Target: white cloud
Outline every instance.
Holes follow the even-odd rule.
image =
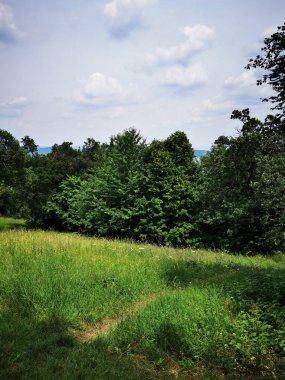
[[[227,78],[224,83],[224,87],[229,89],[233,89],[242,88],[250,86],[255,85],[256,81],[253,71],[247,70],[240,75],[236,77],[230,76],[232,77]]]
[[[193,89],[201,86],[208,81],[208,75],[206,70],[203,65],[198,63],[193,64],[187,67],[181,66],[175,66],[167,69],[161,81],[162,84],[176,87],[182,89]]]
[[[26,107],[29,103],[28,99],[22,96],[12,99],[11,101],[5,102],[0,103],[0,108],[3,109],[17,109],[21,108]]]
[[[153,4],[159,0],[113,0],[106,4],[104,8],[104,12],[106,17],[109,29],[110,34],[115,38],[125,38],[133,31],[140,28],[142,25],[143,14],[145,7]]]
[[[229,91],[227,92],[232,96],[238,99],[249,102],[260,102],[260,98],[267,97],[272,95],[272,91],[270,87],[266,85],[262,86],[256,86],[257,77],[255,72],[251,70],[247,70],[238,76],[234,77],[233,76],[226,79],[224,83],[224,88]]]
[[[115,107],[112,111],[112,112],[108,114],[108,117],[112,119],[119,119],[125,117],[127,114],[127,112],[123,107],[119,106],[117,107]]]
[[[277,26],[272,26],[267,28],[263,31],[263,32],[261,37],[264,38],[270,37],[273,34],[277,32]]]
[[[149,66],[161,65],[177,63],[184,63],[189,61],[193,56],[193,55],[206,49],[209,47],[214,38],[214,29],[204,25],[199,24],[192,27],[188,26],[183,28],[183,33],[186,38],[184,42],[178,44],[170,47],[164,47],[156,49],[155,53],[146,55],[145,60],[146,65]]]
[[[273,34],[277,32],[277,26],[272,26],[263,30],[263,31],[259,37],[258,42],[256,42],[250,46],[246,47],[245,50],[246,55],[251,58],[251,57],[255,57],[257,55],[261,53],[261,50],[264,45],[264,39],[269,37]]]
[[[13,43],[18,41],[20,37],[20,33],[15,23],[13,13],[10,7],[5,4],[1,3],[0,4],[0,42],[5,43]]]
[[[203,101],[202,106],[202,110],[217,112],[228,112],[229,109],[233,109],[234,105],[232,101],[226,100],[207,99]]]
[[[22,96],[14,98],[10,101],[4,102],[0,102],[0,118],[4,118],[4,119],[21,117],[23,114],[24,109],[29,105],[29,103],[28,99]]]
[[[217,118],[224,117],[228,118],[232,111],[235,107],[235,103],[231,100],[224,98],[223,94],[222,94],[211,97],[212,98],[200,99],[195,102],[193,100],[193,104],[190,109],[189,121],[196,122],[210,123]]]
[[[106,106],[112,106],[125,103],[135,98],[134,89],[132,86],[124,87],[119,83],[117,79],[106,75],[102,73],[96,72],[91,75],[81,91],[74,93],[73,97],[77,104],[84,106],[95,106],[99,107]]]

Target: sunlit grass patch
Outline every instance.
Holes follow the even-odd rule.
[[[285,346],[284,335],[285,256],[261,257],[245,257],[223,253],[189,249],[179,250],[112,240],[83,237],[76,234],[61,234],[53,232],[14,230],[0,231],[0,372],[1,378],[27,378],[26,374],[33,378],[45,379],[53,378],[146,379],[150,378],[165,379],[244,378],[278,378],[282,372]]]
[[[12,229],[21,228],[25,226],[25,220],[23,219],[19,219],[7,217],[0,217],[0,231],[3,230]]]

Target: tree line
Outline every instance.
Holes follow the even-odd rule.
[[[180,131],[174,133],[164,140],[155,140],[148,144],[137,129],[131,128],[111,138],[109,142],[102,144],[92,138],[88,138],[81,149],[74,149],[71,142],[56,143],[47,155],[40,155],[36,144],[32,138],[25,136],[20,142],[7,131],[0,129],[0,214],[23,216],[31,226],[86,233],[91,235],[124,238],[165,245],[207,247],[251,254],[258,253],[285,252],[285,131],[284,127],[285,27],[281,25],[271,37],[265,39],[262,54],[249,62],[247,69],[262,68],[266,73],[256,84],[269,83],[277,95],[262,100],[271,102],[276,112],[261,121],[251,116],[249,109],[233,111],[231,118],[239,121],[242,125],[237,137],[220,136],[214,143],[209,153],[199,160],[195,159],[193,148],[185,133]]]

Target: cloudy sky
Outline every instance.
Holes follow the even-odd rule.
[[[230,120],[231,110],[249,107],[255,116],[262,117],[269,112],[269,105],[260,101],[260,97],[268,95],[270,88],[255,86],[257,72],[243,70],[246,63],[259,52],[263,39],[284,22],[285,0],[71,0],[0,0],[0,128],[9,130],[17,139],[29,134],[40,146],[48,146],[56,142],[71,141],[80,146],[88,136],[100,141],[108,141],[109,137],[133,125],[150,141],[154,138],[163,139],[176,130],[184,130],[195,148],[208,148],[220,134],[236,135],[237,122]]]

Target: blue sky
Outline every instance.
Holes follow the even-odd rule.
[[[46,146],[64,141],[73,141],[75,145],[81,145],[88,136],[100,141],[108,141],[109,137],[133,125],[150,141],[154,138],[163,139],[176,130],[184,130],[195,148],[209,147],[220,134],[236,135],[238,123],[230,120],[231,110],[249,107],[254,115],[261,118],[269,112],[269,105],[260,101],[260,97],[268,95],[271,89],[255,85],[257,72],[244,70],[246,63],[260,51],[263,39],[284,22],[285,4],[283,0],[113,0],[0,0],[0,128],[8,130],[18,138],[28,135],[34,138],[37,144]]]

